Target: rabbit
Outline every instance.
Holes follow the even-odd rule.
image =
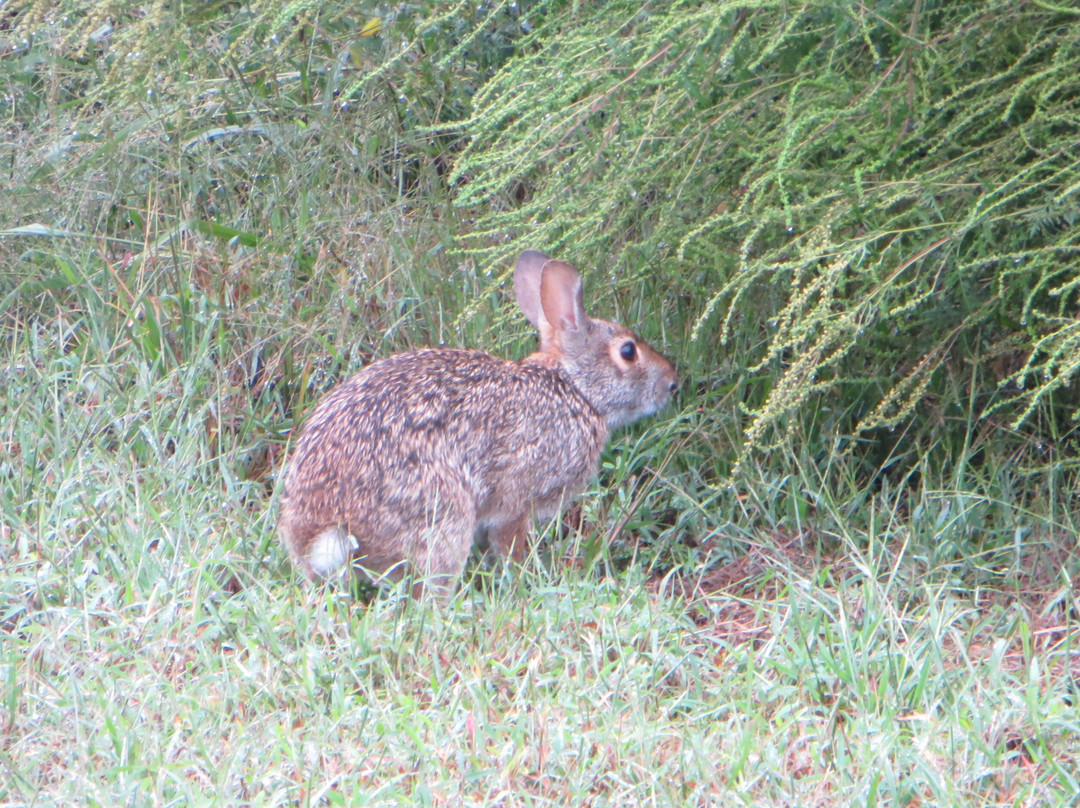
[[[326,394],[303,425],[285,473],[279,531],[293,561],[313,581],[331,577],[347,565],[395,581],[409,571],[418,596],[427,585],[447,597],[455,591],[474,542],[483,539],[504,559],[521,563],[530,551],[527,538],[532,519],[548,520],[596,476],[601,452],[612,430],[663,409],[676,389],[676,374],[671,364],[632,331],[616,323],[590,318],[584,308],[580,275],[571,265],[530,249],[521,254],[515,266],[514,291],[521,310],[539,333],[539,350],[518,362],[476,351],[444,348],[414,350],[377,360]]]

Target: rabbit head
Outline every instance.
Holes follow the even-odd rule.
[[[574,266],[529,249],[521,254],[516,265],[514,279],[515,293],[522,311],[540,334],[540,348],[528,360],[559,369],[601,415],[610,431],[656,412],[666,405],[677,385],[674,370],[668,361],[631,330],[619,324],[589,317],[584,308],[580,275]]]

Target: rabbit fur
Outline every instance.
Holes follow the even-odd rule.
[[[287,466],[279,529],[292,560],[313,580],[330,577],[348,564],[371,575],[399,579],[405,572],[448,594],[456,587],[475,539],[484,537],[501,557],[521,562],[528,553],[527,537],[532,518],[548,519],[587,485],[597,472],[600,455],[611,430],[662,409],[676,388],[676,375],[670,363],[627,327],[587,316],[583,305],[581,280],[575,267],[530,250],[519,257],[513,282],[520,309],[540,333],[539,351],[517,362],[466,349],[422,349],[376,361],[328,393],[305,422]]]

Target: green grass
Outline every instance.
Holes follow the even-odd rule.
[[[474,559],[461,592],[445,610],[390,589],[366,598],[301,582],[275,535],[277,483],[294,426],[330,386],[374,357],[426,344],[464,345],[521,357],[534,341],[505,289],[507,240],[527,241],[528,225],[478,248],[477,211],[461,205],[442,165],[460,146],[423,128],[461,112],[472,88],[504,56],[493,33],[453,83],[432,64],[455,19],[443,16],[408,59],[394,61],[375,48],[351,55],[342,82],[386,64],[385,84],[360,81],[345,108],[321,100],[334,77],[323,71],[367,19],[324,19],[279,51],[220,58],[245,24],[241,7],[206,7],[151,68],[178,79],[147,99],[137,76],[118,86],[107,55],[79,52],[71,20],[28,52],[3,50],[0,72],[15,130],[0,150],[9,187],[0,209],[0,805],[791,805],[1073,805],[1080,797],[1080,569],[1077,465],[1066,422],[1022,433],[981,414],[984,364],[954,358],[910,425],[854,438],[841,432],[864,401],[838,407],[834,397],[784,421],[773,451],[744,454],[748,428],[782,372],[748,374],[744,357],[760,355],[768,327],[748,308],[724,347],[691,335],[712,294],[684,271],[669,295],[662,261],[636,255],[633,231],[607,246],[559,251],[583,267],[588,305],[632,324],[679,365],[683,393],[668,410],[614,438],[596,482],[517,576]],[[137,14],[116,35],[135,37]],[[265,129],[210,134],[254,122]]]
[[[445,612],[389,591],[367,603],[298,582],[274,536],[272,487],[258,466],[281,462],[279,398],[232,377],[224,360],[241,314],[192,304],[191,339],[179,336],[160,349],[116,301],[89,294],[90,286],[43,311],[7,320],[4,371],[0,673],[4,804],[513,805],[890,804],[1065,805],[1077,794],[1076,592],[1071,503],[1003,501],[980,491],[972,468],[967,488],[932,487],[929,460],[921,483],[868,493],[855,477],[842,495],[825,491],[811,464],[791,453],[783,477],[766,471],[717,490],[674,463],[671,445],[691,455],[703,426],[692,403],[614,441],[599,488],[585,497],[578,527],[554,537],[518,582],[475,563],[464,591]],[[596,539],[621,524],[619,535],[602,551]]]

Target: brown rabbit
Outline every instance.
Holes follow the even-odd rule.
[[[287,469],[279,528],[292,559],[313,579],[331,576],[348,563],[374,574],[400,578],[407,564],[412,574],[448,595],[457,584],[475,539],[485,533],[490,544],[503,558],[525,559],[531,518],[549,519],[593,478],[610,431],[663,408],[677,385],[675,373],[669,362],[626,327],[587,316],[578,272],[570,265],[530,250],[518,258],[513,285],[521,309],[540,334],[540,350],[517,363],[468,349],[426,349],[400,354],[375,362],[331,391],[318,405],[302,429]]]

